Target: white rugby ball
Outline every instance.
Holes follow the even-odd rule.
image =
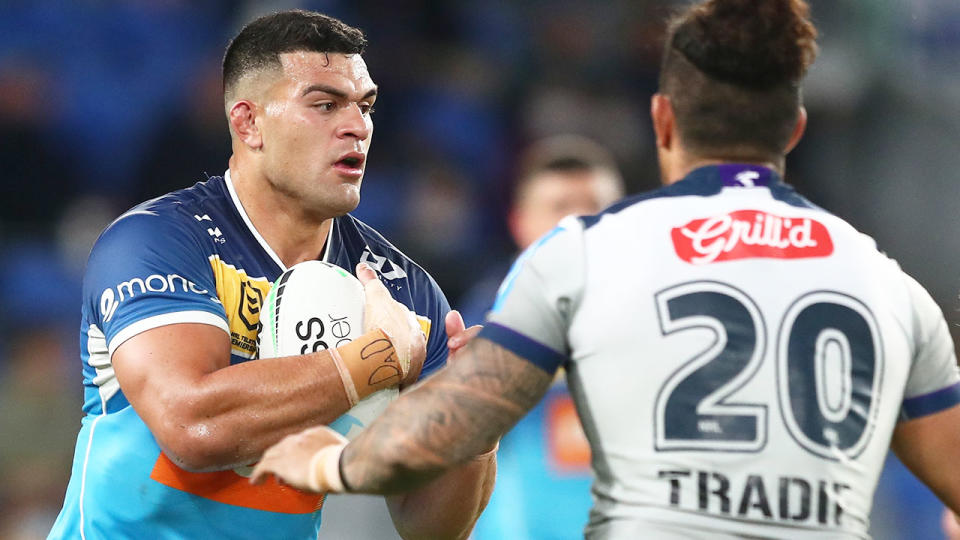
[[[340,267],[321,261],[306,261],[291,267],[275,281],[263,307],[260,320],[262,327],[258,335],[259,358],[272,358],[304,354],[344,345],[363,334],[364,294],[363,286],[355,276]],[[329,426],[351,439],[378,416],[400,392],[396,387],[370,394]]]

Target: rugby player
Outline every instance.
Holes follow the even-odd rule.
[[[85,403],[70,484],[50,538],[316,538],[321,524],[322,495],[303,493],[274,482],[252,487],[246,479],[265,448],[289,434],[339,419],[361,398],[382,388],[408,385],[445,364],[449,338],[464,335],[464,326],[433,279],[376,231],[348,214],[357,206],[373,129],[372,111],[378,91],[361,56],[367,41],[360,30],[315,12],[289,11],[260,17],[245,26],[228,46],[223,63],[224,103],[234,150],[225,174],[141,204],[122,215],[103,232],[92,251],[84,277],[81,336]],[[369,332],[333,353],[325,348],[322,327],[306,338],[302,355],[257,360],[260,311],[274,281],[290,266],[316,258],[358,273],[367,290]],[[418,491],[387,499],[397,531],[407,538],[459,538],[468,534],[489,496],[495,472],[495,457],[488,453]],[[365,372],[402,359],[409,368],[375,382]],[[389,346],[373,357],[361,356],[358,346],[386,340]]]

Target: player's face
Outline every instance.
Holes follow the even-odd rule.
[[[358,55],[298,51],[279,55],[284,72],[266,93],[260,125],[262,135],[263,171],[272,187],[301,204],[304,211],[326,218],[341,215],[356,208],[360,198],[360,189],[373,129],[371,113],[376,96],[376,87],[369,75],[364,60]]]

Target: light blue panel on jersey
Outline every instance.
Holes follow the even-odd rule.
[[[85,416],[79,437],[71,480],[67,490],[64,506],[74,511],[62,513],[48,538],[145,538],[166,539],[236,537],[238,524],[242,524],[246,537],[264,539],[316,538],[320,525],[319,510],[305,520],[303,515],[270,512],[219,503],[156,482],[150,477],[159,454],[152,435],[130,406],[118,413]],[[229,508],[229,520],[220,520],[225,508]]]

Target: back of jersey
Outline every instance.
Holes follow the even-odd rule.
[[[956,382],[955,359],[943,318],[930,296],[850,225],[801,199],[770,170],[745,164],[699,168],[677,184],[627,201],[598,216],[571,221],[526,255],[504,286],[490,322],[512,328],[568,356],[568,381],[593,451],[595,505],[587,532],[595,537],[719,537],[723,534],[792,537],[866,537],[872,496],[898,417],[931,408],[932,393]],[[556,319],[527,311],[534,296],[555,307]],[[551,325],[561,325],[564,343],[557,341]],[[533,296],[512,291],[535,287]],[[536,274],[537,285],[523,275]]]

